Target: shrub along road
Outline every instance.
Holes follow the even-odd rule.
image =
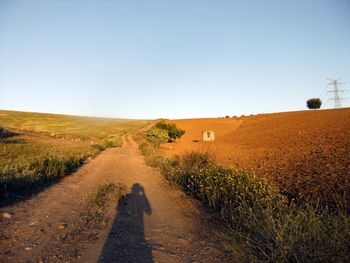
[[[0,238],[0,262],[146,262],[233,262],[230,245],[217,237],[213,231],[219,229],[210,220],[210,216],[194,201],[185,196],[182,192],[169,187],[158,171],[145,165],[143,157],[131,135],[123,137],[123,147],[108,149],[70,176],[30,199],[1,209]],[[126,193],[119,201],[115,199],[91,212],[87,202],[99,186],[109,183],[122,183],[126,188]]]

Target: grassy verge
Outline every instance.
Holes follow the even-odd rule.
[[[74,156],[70,156],[66,158],[62,159],[52,156],[54,157],[43,157],[35,159],[29,163],[27,167],[21,168],[16,167],[4,169],[0,175],[0,196],[10,196],[11,194],[22,193],[36,186],[43,185],[48,182],[52,182],[61,178],[64,176],[69,174],[74,171],[83,163],[82,159]]]
[[[150,122],[146,121],[95,118],[48,114],[6,111],[0,111],[0,125],[6,128],[0,128],[0,201],[5,200],[9,200],[13,196],[30,194],[32,189],[38,186],[43,186],[51,183],[69,174],[74,171],[88,159],[94,157],[102,151],[110,147],[116,147],[121,145],[121,135],[144,126]]]
[[[146,161],[149,165],[160,168],[161,172],[170,183],[177,186],[190,195],[200,200],[209,207],[219,212],[220,217],[227,224],[227,231],[234,242],[238,242],[254,251],[255,260],[267,262],[350,262],[350,220],[341,208],[330,208],[305,201],[290,199],[284,195],[271,183],[248,172],[235,169],[229,169],[215,164],[206,154],[198,153],[192,153],[171,159],[160,157],[148,144],[144,143],[139,146],[145,155]]]

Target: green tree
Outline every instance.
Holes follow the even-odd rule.
[[[177,128],[178,127],[174,124],[168,124],[164,121],[160,121],[154,126],[160,129],[165,130],[168,132],[169,138],[175,140],[178,138],[179,138],[185,134],[185,131],[181,129]]]
[[[319,109],[321,107],[322,101],[318,98],[312,98],[308,100],[307,101],[306,103],[308,108],[311,109]]]
[[[149,142],[153,147],[157,149],[159,148],[160,144],[165,143],[169,140],[169,135],[167,131],[167,130],[156,128],[158,127],[154,127],[150,129],[149,129],[147,133],[146,138],[147,142]]]

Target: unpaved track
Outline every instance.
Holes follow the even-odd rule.
[[[228,252],[223,249],[223,244],[213,233],[212,223],[208,222],[208,215],[200,209],[198,205],[179,191],[171,188],[164,182],[158,171],[145,165],[143,157],[137,148],[136,143],[130,135],[123,137],[123,147],[108,149],[73,174],[29,200],[16,204],[11,207],[2,208],[0,212],[9,211],[14,214],[13,218],[4,220],[1,224],[0,262],[37,262],[41,259],[45,262],[60,262],[60,257],[47,257],[54,251],[73,254],[63,257],[67,261],[78,262],[232,262]],[[70,227],[78,222],[80,209],[84,204],[84,198],[99,185],[108,182],[125,184],[129,191],[125,198],[119,201],[118,210],[112,209],[106,214],[110,219],[109,227],[100,232],[98,241],[90,244],[81,245],[74,249],[63,242],[56,242],[59,236],[65,231],[69,231]],[[62,223],[66,228],[61,229]]]

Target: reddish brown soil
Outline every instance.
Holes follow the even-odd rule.
[[[350,108],[335,110],[304,111],[284,113],[268,114],[228,119],[206,119],[176,120],[170,121],[186,131],[186,134],[176,143],[162,145],[162,150],[165,155],[181,154],[190,150],[208,151],[218,163],[230,166],[253,170],[257,175],[262,176],[278,184],[281,190],[294,195],[299,194],[315,198],[320,198],[328,202],[341,202],[345,201],[349,207],[350,203]],[[201,139],[201,130],[214,130],[216,139],[212,142],[202,142]],[[200,140],[199,142],[193,142],[193,140]]]

